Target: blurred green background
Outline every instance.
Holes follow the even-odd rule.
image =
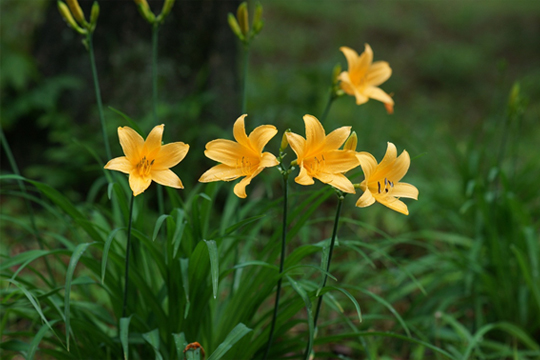
[[[247,129],[263,123],[303,134],[303,114],[323,115],[335,63],[347,64],[338,47],[347,45],[360,53],[368,42],[374,51],[374,60],[388,60],[394,73],[381,87],[395,99],[395,113],[388,116],[383,105],[373,100],[359,107],[350,96],[335,101],[326,123],[327,133],[339,126],[352,125],[359,138],[358,151],[368,151],[381,160],[388,140],[409,152],[413,161],[405,180],[420,189],[419,201],[408,201],[411,216],[405,217],[375,204],[369,211],[355,208],[349,198],[344,217],[374,225],[402,242],[390,252],[404,261],[430,295],[424,295],[402,275],[386,269],[382,259],[375,270],[356,266],[346,252],[337,255],[336,265],[346,282],[370,284],[402,313],[420,333],[450,321],[444,314],[449,313],[473,333],[483,325],[503,320],[514,323],[540,342],[540,299],[534,290],[538,277],[538,230],[540,219],[539,158],[540,128],[540,1],[286,1],[263,1],[265,26],[251,46],[247,92]],[[64,24],[53,1],[1,0],[1,58],[2,126],[24,176],[46,182],[78,201],[86,198],[88,190],[102,170],[84,146],[92,147],[105,162],[87,54],[77,35]],[[217,1],[178,1],[160,32],[159,57],[159,118],[166,126],[164,141],[184,141],[192,146],[187,158],[175,169],[190,191],[203,171],[214,164],[203,156],[204,144],[217,137],[231,138],[232,123],[240,114],[240,46],[227,27],[226,14],[235,10],[239,2]],[[151,129],[150,26],[141,19],[132,1],[103,1],[94,41],[104,103],[130,115],[147,132]],[[343,227],[349,239],[359,238],[377,245],[385,236],[367,226],[358,228],[351,224]],[[114,155],[121,156],[115,128],[127,124],[121,117],[109,110],[105,111]],[[267,171],[267,180],[255,180],[247,193],[278,181],[277,175]],[[458,341],[461,336],[442,332],[437,341]],[[281,134],[266,149],[277,153]],[[2,173],[10,172],[9,164],[2,155]],[[80,1],[84,11],[89,12],[91,2]],[[149,1],[152,8],[159,9],[162,3]],[[505,335],[495,334],[494,339],[505,339]]]

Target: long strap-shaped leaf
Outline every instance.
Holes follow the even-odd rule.
[[[208,360],[217,360],[222,359],[229,349],[245,335],[252,330],[240,322],[227,336],[225,339],[209,357]]]
[[[66,326],[66,337],[67,349],[69,352],[69,345],[70,323],[70,301],[71,285],[74,271],[79,260],[82,255],[90,245],[95,244],[95,242],[87,243],[79,244],[75,249],[69,263],[66,275],[65,291],[64,306],[64,311]]]

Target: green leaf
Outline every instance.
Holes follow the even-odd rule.
[[[188,317],[187,316],[189,312],[190,307],[189,292],[189,259],[187,259],[181,258],[183,259],[179,259],[180,263],[181,272],[182,280],[182,284],[184,291],[186,299],[186,307],[184,313],[184,319]]]
[[[49,325],[45,324],[43,324],[34,337],[28,348],[28,351],[26,356],[26,360],[32,360],[37,350],[42,338],[49,329]],[[60,320],[52,320],[50,323],[51,326],[57,323]]]
[[[177,356],[178,360],[183,360],[184,356],[184,355],[183,351],[188,344],[187,340],[186,342],[185,334],[182,332],[178,334],[172,333],[173,336],[177,351]]]
[[[265,217],[267,215],[265,214],[260,214],[262,215],[258,215],[250,217],[239,222],[229,227],[225,230],[225,232],[224,236],[229,235],[235,231],[236,230],[250,223]]]
[[[211,273],[213,292],[214,299],[218,298],[217,297],[219,277],[219,264],[217,248],[216,242],[213,240],[205,241],[206,245],[207,245],[209,254],[211,269]]]
[[[152,241],[156,241],[155,240],[162,225],[162,223],[171,215],[166,214],[162,214],[164,215],[159,216],[156,222],[153,233]]]
[[[126,228],[116,228],[110,233],[105,243],[102,256],[101,271],[101,283],[103,284],[104,282],[107,264],[109,250],[112,242],[117,232],[121,230],[124,230]]]
[[[315,327],[313,315],[312,310],[312,306],[311,301],[305,290],[295,281],[289,276],[286,276],[287,280],[288,280],[292,287],[300,296],[304,301],[307,312],[307,319],[309,331],[308,346],[306,350],[306,354],[311,354],[312,350],[315,333]]]
[[[70,323],[70,302],[71,286],[73,274],[76,266],[80,258],[85,251],[90,245],[95,244],[95,242],[91,243],[87,243],[79,244],[75,249],[69,263],[66,274],[65,292],[64,305],[64,313],[66,325],[66,335],[67,349],[69,352],[69,345]]]
[[[6,281],[7,281],[17,286],[24,294],[28,299],[40,316],[41,318],[44,322],[57,338],[58,338],[57,334],[53,330],[52,326],[46,318],[43,313],[40,305],[32,294],[16,280],[7,279]]]
[[[355,298],[346,290],[342,288],[329,286],[327,288],[340,291],[348,297],[354,305],[356,309],[358,317],[360,322],[362,322],[362,318],[360,306],[359,305]],[[407,328],[407,333],[410,335]]]
[[[175,232],[174,232],[172,240],[173,250],[173,258],[175,258],[179,249],[183,235],[186,224],[184,220],[185,212],[181,209],[177,209],[176,226]]]
[[[125,317],[121,318],[119,323],[120,331],[120,340],[122,345],[124,356],[124,360],[128,360],[129,358],[129,326],[131,319],[132,316],[128,316],[130,317]]]
[[[236,342],[237,342],[249,332],[253,330],[247,327],[243,323],[239,323],[227,336],[225,339],[208,358],[207,360],[217,360],[221,359]]]
[[[160,344],[159,333],[159,329],[155,329],[149,332],[142,334],[142,336],[153,348],[155,352],[156,358],[154,359],[159,360],[163,360],[162,356],[159,351]]]
[[[133,120],[127,115],[121,111],[110,106],[108,108],[115,113],[119,115],[125,120],[129,123],[130,127],[131,127],[136,131],[137,131],[144,139],[145,135],[135,121]]]

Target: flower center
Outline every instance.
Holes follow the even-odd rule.
[[[248,158],[244,156],[242,156],[242,158],[237,160],[236,168],[241,170],[243,175],[251,175],[253,172],[254,163]]]
[[[384,178],[384,181],[377,181],[377,192],[380,194],[385,193],[389,193],[390,190],[394,187],[394,183],[386,178]]]
[[[154,160],[150,161],[144,156],[140,162],[138,163],[136,167],[139,175],[140,176],[144,178],[149,176]]]
[[[306,167],[308,171],[308,173],[312,174],[316,174],[322,172],[325,167],[325,160],[324,155],[321,154],[319,159],[319,156],[316,156],[308,161],[306,165]]]

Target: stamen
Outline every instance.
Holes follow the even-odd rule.
[[[381,186],[380,182],[377,182],[378,186],[378,192],[380,195],[381,191]]]

